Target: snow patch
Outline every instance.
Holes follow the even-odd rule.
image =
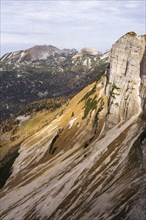
[[[2,61],[7,57],[7,53],[1,60]]]
[[[21,78],[22,76],[23,75],[17,74],[17,78]]]
[[[7,58],[8,58],[12,57],[13,53],[10,53]]]
[[[23,51],[20,56],[17,62],[20,62],[23,57],[24,57],[25,53],[24,51]]]
[[[29,119],[30,117],[30,115],[26,116],[25,115],[21,115],[17,117],[16,120],[21,120],[19,121],[23,122]]]
[[[69,121],[69,129],[72,127],[77,118],[73,118],[73,119]]]

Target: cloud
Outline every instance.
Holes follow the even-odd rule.
[[[65,1],[37,1],[29,0],[31,1],[23,0],[19,1],[15,0],[8,1],[6,0],[2,0],[1,5],[2,6],[1,11],[2,12],[1,19],[1,36],[2,54],[11,50],[16,50],[26,48],[38,44],[52,44],[59,47],[65,47],[81,49],[83,47],[94,47],[99,50],[103,51],[111,47],[111,46],[119,37],[127,32],[132,30],[140,34],[144,34],[145,30],[145,16],[144,1],[121,1],[112,1],[108,0],[98,1]]]

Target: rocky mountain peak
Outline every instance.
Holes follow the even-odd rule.
[[[145,96],[140,94],[141,88],[141,83],[145,84],[144,80],[144,75],[141,71],[142,59],[145,64],[146,60],[143,60],[145,52],[145,36],[138,36],[133,32],[128,32],[115,43],[112,48],[110,55],[110,67],[106,74],[107,74],[106,89],[106,93],[109,98],[108,107],[109,105],[108,125],[112,126],[116,124],[121,121],[126,120],[136,114],[140,114],[142,110],[142,104],[143,100],[140,99],[140,96]]]
[[[60,50],[58,48],[51,45],[37,45],[24,51],[26,57],[27,55],[31,57],[32,60],[47,59],[47,57],[55,54],[56,53],[60,52]]]
[[[73,56],[74,55],[77,53],[77,50],[73,49],[64,49],[62,50],[54,46],[50,45],[37,45],[25,50],[15,51],[17,52],[11,52],[4,55],[0,60],[0,61],[8,63],[13,62],[18,62],[16,63],[25,62],[30,62],[34,61],[45,60],[51,56],[55,56],[57,54],[71,55]]]
[[[101,53],[99,52],[94,48],[84,48],[83,49],[82,48],[80,52],[81,54],[94,55],[92,56],[97,55]]]
[[[94,48],[84,48],[82,49],[81,50],[81,51],[77,53],[73,56],[73,60],[76,60],[78,62],[83,61],[83,65],[87,67],[88,69],[92,68],[91,62],[92,63],[100,63],[102,59],[102,62],[106,62],[104,63],[108,62],[108,56],[109,58],[108,54],[105,55],[99,52]]]

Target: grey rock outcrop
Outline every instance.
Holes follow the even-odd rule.
[[[142,108],[142,104],[144,107],[145,93],[145,88],[146,84],[145,79],[145,68],[140,66],[146,64],[144,59],[145,55],[145,36],[137,36],[134,32],[129,32],[118,40],[113,46],[111,51],[110,60],[110,66],[107,77],[106,82],[106,93],[108,97],[108,112],[107,123],[109,128],[120,122],[128,119],[134,115],[139,114],[143,111]],[[142,94],[140,93],[142,89]],[[141,98],[142,95],[142,100]]]
[[[80,53],[84,54],[93,55],[97,55],[101,53],[99,52],[94,48],[83,48]]]

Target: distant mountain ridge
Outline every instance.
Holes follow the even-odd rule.
[[[79,52],[75,49],[60,49],[54,46],[50,45],[37,45],[26,50],[22,50],[8,53],[0,58],[0,75],[1,79],[0,84],[0,92],[2,98],[0,102],[1,106],[0,114],[2,120],[8,117],[12,114],[16,113],[20,110],[27,104],[31,102],[39,100],[43,98],[50,98],[68,96],[72,96],[83,88],[90,83],[94,81],[100,72],[104,72],[107,65],[108,57],[94,49],[88,48],[84,48]]]
[[[4,61],[9,62],[11,61],[16,62],[33,61],[40,60],[44,60],[51,56],[54,56],[56,54],[63,54],[67,56],[70,55],[75,55],[78,51],[75,49],[64,49],[60,50],[60,49],[54,46],[50,45],[37,45],[25,50],[22,50],[8,53],[1,57],[0,61]]]

